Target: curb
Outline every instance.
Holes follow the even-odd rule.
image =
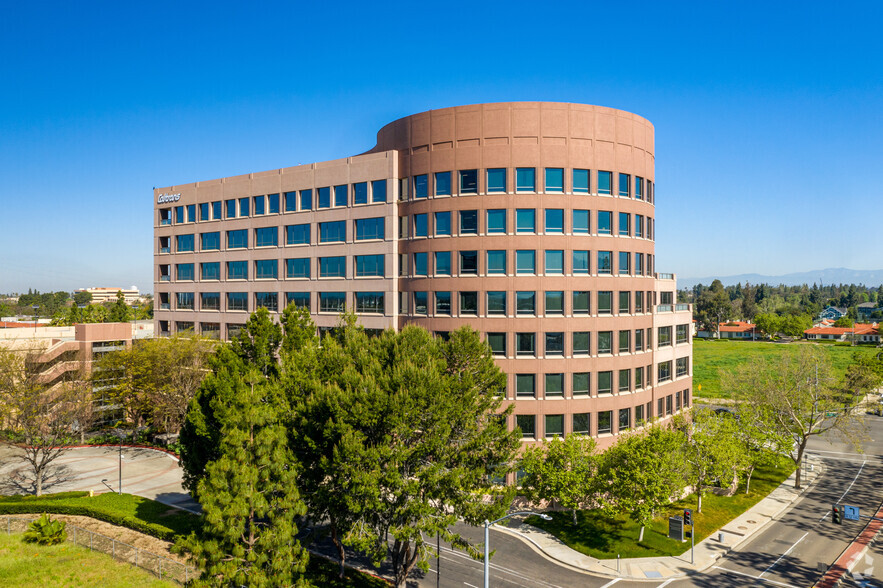
[[[165,449],[152,446],[128,444],[123,444],[122,447],[132,449],[147,449],[165,453],[180,463],[180,457],[175,453],[170,450]],[[66,446],[67,449],[74,449],[104,447],[119,448],[121,444],[88,444],[84,445],[74,445]]]
[[[876,543],[877,537],[883,527],[883,520],[870,520],[856,537],[848,544],[822,577],[814,586],[814,588],[832,588],[840,585],[847,573],[851,573],[853,568],[865,555],[870,547]],[[874,515],[879,519],[883,514],[883,504]],[[861,545],[861,549],[850,555],[850,550],[857,545]]]

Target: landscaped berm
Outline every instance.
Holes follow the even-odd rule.
[[[690,546],[668,537],[668,517],[683,514],[683,509],[693,509],[697,543],[704,539],[758,502],[783,482],[794,471],[791,461],[782,459],[777,467],[758,468],[752,476],[750,490],[746,495],[744,485],[732,496],[728,497],[708,493],[703,497],[701,514],[696,512],[696,498],[694,494],[683,500],[673,503],[647,527],[642,542],[638,542],[640,525],[624,516],[608,516],[601,510],[582,510],[577,512],[577,525],[573,524],[571,514],[567,512],[552,512],[552,521],[546,521],[536,517],[527,517],[526,522],[552,534],[574,550],[598,559],[615,559],[618,555],[624,558],[672,556],[681,554]]]

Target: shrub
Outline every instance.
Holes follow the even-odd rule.
[[[53,545],[61,543],[66,540],[67,536],[66,529],[66,523],[58,520],[52,520],[45,512],[41,517],[30,524],[28,529],[24,536],[24,541],[30,543],[36,543],[40,545]]]

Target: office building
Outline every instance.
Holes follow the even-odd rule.
[[[260,305],[277,314],[290,302],[307,307],[320,330],[334,327],[342,310],[355,310],[366,329],[399,328],[412,322],[442,336],[466,323],[486,338],[508,378],[507,398],[517,403],[512,423],[533,439],[577,432],[592,434],[605,447],[615,435],[654,417],[667,417],[691,402],[691,313],[688,305],[677,304],[674,275],[656,273],[654,249],[655,233],[654,128],[645,118],[612,108],[566,103],[497,103],[439,109],[398,119],[379,130],[376,146],[364,154],[343,159],[157,189],[155,193],[155,329],[162,334],[191,330],[213,337],[231,338]]]

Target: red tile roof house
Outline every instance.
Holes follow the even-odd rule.
[[[857,323],[852,327],[815,326],[804,331],[805,338],[809,340],[826,340],[843,341],[852,340],[854,335],[856,342],[867,343],[880,343],[880,336],[878,332],[878,324]]]
[[[719,324],[720,339],[753,340],[760,338],[760,333],[758,332],[756,324],[743,321],[731,321],[727,322],[723,322]],[[710,333],[703,330],[698,333],[699,337],[707,338],[712,337],[717,335],[717,333]]]

